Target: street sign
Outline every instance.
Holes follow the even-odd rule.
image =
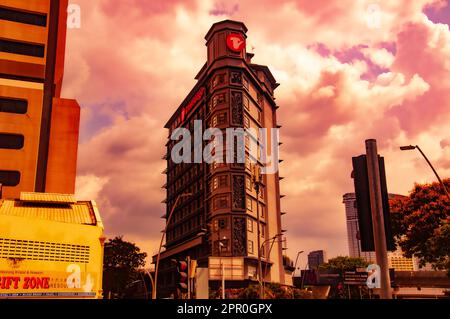
[[[344,272],[344,284],[351,285],[366,285],[368,274],[367,272],[351,271],[346,271],[348,272]]]

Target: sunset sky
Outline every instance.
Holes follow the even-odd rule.
[[[377,138],[380,153],[385,157],[389,193],[407,194],[416,182],[431,182],[436,178],[418,152],[400,152],[398,146],[405,144],[418,144],[429,157],[442,177],[450,177],[450,7],[446,1],[418,0],[411,1],[321,0],[276,1],[270,0],[232,1],[72,0],[81,7],[81,29],[68,29],[63,97],[77,99],[82,109],[78,164],[77,195],[80,199],[97,199],[108,236],[121,235],[137,244],[150,255],[155,253],[161,236],[164,192],[161,187],[165,182],[163,154],[167,135],[164,125],[195,83],[194,77],[206,60],[205,34],[213,23],[225,19],[241,20],[248,28],[247,51],[255,53],[254,63],[268,65],[280,85],[276,92],[279,123],[283,126],[280,135],[283,144],[281,148],[281,190],[286,196],[281,201],[282,210],[289,213],[283,217],[283,226],[287,229],[288,253],[294,259],[298,250],[324,249],[328,257],[348,254],[343,193],[352,192],[351,157],[364,153],[364,139]],[[304,255],[300,265],[306,262]]]

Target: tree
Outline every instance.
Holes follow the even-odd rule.
[[[328,260],[328,262],[323,264],[319,266],[319,269],[328,270],[339,273],[343,277],[345,271],[356,271],[357,268],[365,268],[370,264],[362,258],[357,258],[345,256],[339,256]],[[358,298],[364,298],[368,296],[368,291],[365,285],[361,286],[353,285],[348,286],[344,285],[343,279],[341,276],[338,283],[337,281],[337,285],[332,285],[329,295],[329,298],[335,299]]]
[[[360,258],[356,258],[345,256],[339,256],[328,260],[328,262],[323,264],[318,267],[321,269],[332,270],[336,270],[341,272],[348,271],[353,271],[357,269],[355,268],[364,268],[368,266],[368,264],[364,259]]]
[[[446,270],[450,273],[450,261],[449,257],[450,249],[450,201],[444,193],[441,184],[436,182],[431,184],[416,184],[408,197],[394,199],[390,201],[391,211],[391,216],[393,231],[399,245],[403,251],[406,257],[417,257],[421,266],[430,263],[435,269]],[[449,190],[450,188],[450,178],[443,181]]]
[[[105,298],[127,298],[127,289],[134,281],[141,280],[138,269],[146,264],[145,263],[146,253],[140,251],[140,248],[133,243],[124,241],[122,236],[118,236],[105,243],[104,251],[103,276],[103,289]]]

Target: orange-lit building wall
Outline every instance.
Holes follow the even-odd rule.
[[[74,100],[60,98],[64,68],[67,10],[68,0],[1,0],[0,35],[1,46],[0,59],[0,180],[3,198],[18,198],[21,191],[53,192],[58,193],[74,193],[80,109],[78,103]],[[10,136],[23,138],[23,145],[11,146],[8,140]],[[20,109],[16,104],[20,104],[26,111],[16,111]]]

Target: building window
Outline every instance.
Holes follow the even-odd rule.
[[[0,40],[0,52],[4,52],[23,55],[38,57],[44,57],[45,47],[43,44],[33,44],[14,41],[6,40]]]
[[[219,104],[224,103],[226,102],[225,93],[221,93],[219,94],[218,94],[213,97],[212,108],[214,108]]]
[[[250,119],[246,116],[244,116],[244,127],[246,128],[250,128]]]
[[[249,240],[248,241],[248,252],[249,254],[253,254],[254,252],[254,246],[253,241]]]
[[[223,113],[221,113],[217,115],[217,123],[220,125],[227,124],[228,120],[227,122],[227,113],[225,112]]]
[[[247,198],[247,209],[250,211],[252,211],[252,200],[249,198]]]
[[[249,83],[246,77],[244,75],[243,77],[243,84],[244,88],[248,89],[249,87]]]
[[[236,85],[242,85],[242,76],[241,72],[231,72],[230,79],[230,83]]]
[[[246,188],[251,191],[252,189],[252,182],[250,178],[251,177],[246,177]]]
[[[249,218],[247,220],[247,229],[249,232],[253,232],[253,220]]]
[[[213,180],[213,190],[217,189],[218,187],[218,179],[216,176]]]
[[[220,218],[218,221],[218,227],[221,229],[226,229],[227,227],[227,219],[223,218]]]
[[[227,239],[221,239],[219,242],[221,243],[219,244],[221,252],[228,252],[229,248],[229,240]]]
[[[215,209],[220,209],[229,207],[228,206],[228,200],[227,196],[220,196],[216,198],[215,203]]]
[[[16,186],[19,184],[21,175],[20,176],[20,172],[16,171],[0,170],[0,183],[4,186],[12,186],[10,187]]]
[[[262,121],[262,114],[260,110],[257,110],[257,119],[260,124]]]
[[[224,175],[225,176],[219,176],[218,178],[219,182],[218,183],[220,188],[223,187],[227,187],[228,185],[228,176]]]
[[[23,135],[15,134],[8,134],[0,133],[0,148],[5,149],[22,149],[24,145],[24,137]]]
[[[243,99],[243,104],[245,108],[245,109],[249,110],[250,109],[249,104],[249,100],[248,98],[244,96]]]
[[[214,78],[213,82],[212,83],[212,88],[214,88],[219,85],[224,83],[225,81],[225,74],[223,73],[221,74],[217,74]]]
[[[28,104],[26,100],[15,99],[7,98],[0,98],[0,112],[12,113],[21,114],[26,114],[27,110]]]
[[[39,26],[45,27],[47,18],[45,14],[41,14],[21,11],[5,8],[0,8],[0,20],[4,20],[21,23]]]

